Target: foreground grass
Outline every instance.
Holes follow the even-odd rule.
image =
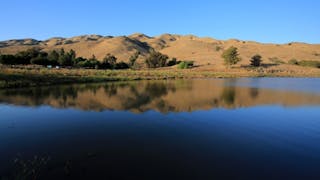
[[[305,77],[309,75],[299,74],[292,72],[277,70],[251,69],[237,68],[220,71],[201,70],[191,69],[184,70],[168,69],[142,70],[104,70],[82,69],[57,69],[35,68],[18,68],[0,67],[0,88],[14,88],[34,86],[62,84],[79,83],[92,83],[97,82],[120,81],[143,80],[177,79],[188,78],[224,78],[247,77]],[[313,74],[312,77],[320,77],[320,74]]]

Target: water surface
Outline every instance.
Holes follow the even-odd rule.
[[[68,85],[18,89],[0,90],[0,174],[4,177],[12,177],[23,174],[19,165],[14,163],[15,159],[27,162],[35,157],[49,158],[47,165],[34,161],[42,166],[37,168],[39,172],[39,179],[86,179],[102,177],[101,179],[167,179],[171,178],[183,179],[320,179],[320,79],[304,78],[242,78],[240,79],[205,79],[153,81],[119,82],[95,84]]]

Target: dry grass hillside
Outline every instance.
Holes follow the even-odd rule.
[[[129,36],[122,36],[114,37],[110,36],[90,35],[78,36],[70,38],[63,38],[57,37],[42,41],[32,39],[10,40],[0,42],[0,52],[4,54],[9,53],[14,53],[34,47],[38,47],[46,51],[63,48],[67,50],[74,49],[78,56],[82,56],[88,58],[94,54],[98,59],[101,59],[108,53],[114,54],[120,61],[128,61],[129,57],[137,51],[141,53],[140,62],[149,53],[151,49],[154,49],[168,55],[170,58],[175,57],[180,60],[194,60],[196,65],[205,66],[213,66],[218,67],[222,65],[223,61],[221,57],[223,50],[233,46],[238,48],[242,60],[240,64],[245,65],[249,64],[250,57],[258,53],[263,56],[263,63],[272,63],[276,60],[286,62],[291,59],[304,60],[313,60],[320,61],[320,44],[293,43],[283,44],[266,44],[249,41],[242,41],[234,39],[225,41],[208,38],[202,38],[191,35],[184,36],[180,35],[165,34],[154,37],[150,37],[146,35],[137,33]]]

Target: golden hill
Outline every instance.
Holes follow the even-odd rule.
[[[9,53],[14,53],[34,47],[38,47],[46,51],[63,48],[67,50],[74,49],[78,56],[82,56],[88,58],[94,54],[98,59],[102,59],[108,53],[115,55],[121,61],[127,62],[130,56],[139,51],[142,55],[140,61],[149,53],[152,48],[167,55],[172,58],[174,57],[180,60],[194,60],[196,65],[204,65],[219,66],[223,64],[221,56],[223,50],[233,46],[238,48],[242,60],[239,64],[248,65],[251,57],[256,54],[262,55],[264,63],[271,63],[275,60],[286,62],[291,59],[304,60],[313,60],[320,61],[320,44],[293,43],[283,44],[266,44],[250,41],[242,41],[234,39],[225,41],[212,39],[207,37],[203,38],[190,35],[183,36],[179,35],[165,34],[154,37],[150,37],[146,35],[137,33],[129,36],[122,36],[114,37],[110,36],[90,35],[78,36],[70,38],[63,38],[57,37],[42,41],[31,39],[10,40],[0,42],[0,52],[4,54]]]

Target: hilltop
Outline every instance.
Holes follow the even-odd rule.
[[[226,40],[218,40],[208,37],[199,37],[192,35],[184,35],[164,34],[159,36],[151,37],[144,34],[137,33],[127,36],[115,36],[87,35],[73,37],[69,38],[55,37],[45,40],[27,39],[9,40],[0,42],[0,52],[4,54],[13,54],[34,47],[42,49],[44,51],[50,51],[63,48],[66,50],[74,49],[78,56],[89,58],[94,54],[98,59],[102,59],[108,52],[114,55],[120,60],[127,62],[130,56],[139,51],[141,55],[138,61],[142,62],[152,49],[167,55],[171,58],[175,57],[180,60],[193,60],[197,66],[218,67],[222,67],[223,63],[221,55],[224,50],[232,46],[237,47],[242,61],[238,64],[243,65],[248,65],[251,57],[258,53],[263,57],[263,63],[287,62],[291,59],[320,61],[320,44],[311,44],[294,42],[285,44],[280,44],[262,43],[251,41],[246,41],[234,39]]]

